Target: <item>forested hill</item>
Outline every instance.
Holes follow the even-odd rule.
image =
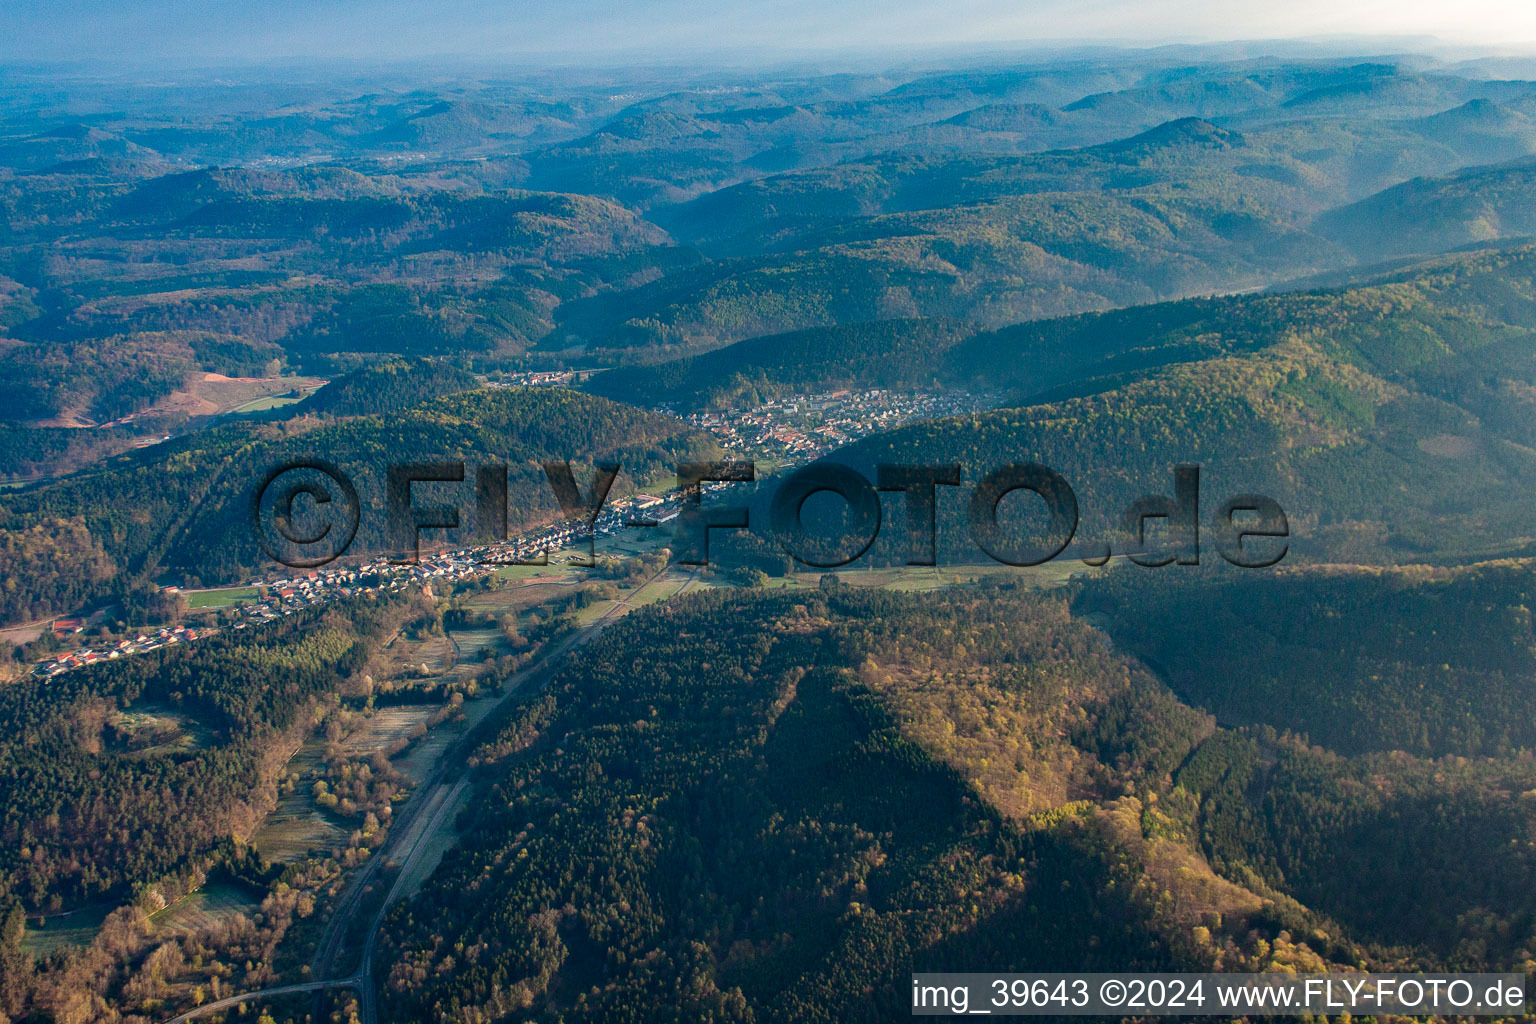
[[[1349,755],[1403,751],[1422,757],[1483,757],[1511,755],[1536,746],[1536,696],[1528,682],[1536,673],[1536,637],[1531,620],[1532,562],[1511,560],[1455,568],[1331,566],[1286,569],[1260,574],[1124,572],[1087,584],[1075,603],[1079,612],[1103,615],[1117,642],[1156,663],[1181,697],[1240,725],[1269,724]]]
[[[402,413],[339,418],[322,425],[312,417],[267,424],[231,424],[105,462],[100,467],[0,498],[0,542],[32,569],[7,588],[0,614],[9,621],[62,612],[153,576],[224,582],[265,562],[250,528],[249,507],[254,489],[266,473],[293,458],[320,458],[335,464],[354,479],[363,507],[352,555],[380,554],[385,550],[384,473],[389,464],[413,461],[462,460],[468,463],[464,509],[472,509],[474,465],[507,463],[509,528],[528,527],[557,515],[556,502],[539,464],[546,459],[571,460],[581,466],[609,458],[625,466],[624,486],[675,471],[677,461],[716,454],[714,442],[674,419],[566,390],[497,388],[449,394]]]
[[[945,351],[974,330],[959,322],[913,319],[846,324],[746,340],[703,355],[647,366],[622,366],[596,376],[586,389],[592,393],[637,405],[664,406],[690,412],[713,405],[750,406],[787,394],[804,393],[851,386],[901,387],[934,385],[941,377]]]
[[[474,809],[461,817],[464,837],[417,897],[396,908],[384,933],[385,1005],[392,1020],[443,1022],[496,1013],[505,1005],[569,1020],[647,1019],[637,1009],[655,1006],[714,1021],[884,1022],[909,1011],[904,980],[915,970],[960,970],[984,961],[1008,971],[1131,969],[1305,970],[1530,965],[1535,801],[1509,797],[1536,784],[1529,759],[1434,763],[1405,755],[1344,757],[1265,728],[1230,730],[1185,703],[1068,613],[1063,602],[998,588],[909,596],[842,585],[816,591],[698,594],[634,615],[603,637],[484,750]]]
[[[1403,252],[1429,252],[1522,233],[1531,190],[1529,164],[1493,164],[1536,152],[1536,85],[1425,69],[1413,60],[1220,60],[1171,70],[1162,54],[1124,54],[1061,64],[1005,61],[971,69],[743,78],[729,89],[689,75],[662,88],[646,74],[606,92],[577,75],[508,85],[436,83],[385,98],[336,80],[290,86],[307,101],[267,111],[268,94],[247,84],[206,84],[187,96],[240,95],[259,114],[165,113],[148,94],[128,100],[105,86],[76,83],[78,109],[0,116],[0,418],[39,427],[106,423],[155,408],[197,371],[252,378],[297,369],[334,377],[367,357],[438,356],[498,369],[565,357],[604,367],[646,362],[786,332],[890,319],[957,319],[983,328],[1187,296],[1258,288]],[[0,82],[5,110],[28,111],[35,98]]]
[[[1340,123],[1298,97],[1289,117],[1176,117],[1114,142],[1028,155],[904,151],[754,179],[649,213],[679,241],[699,247],[710,259],[625,291],[574,301],[558,312],[550,345],[709,347],[778,330],[886,317],[955,317],[986,327],[1196,294],[1245,289],[1381,257],[1380,247],[1345,227],[1348,203],[1362,203],[1360,219],[1369,224],[1374,209],[1421,224],[1408,252],[1433,252],[1517,231],[1519,198],[1530,198],[1528,175],[1464,173],[1466,188],[1507,212],[1507,225],[1429,236],[1421,225],[1456,222],[1458,210],[1417,210],[1407,178],[1457,172],[1496,153],[1530,151],[1529,121],[1512,113],[1501,129],[1481,131],[1465,117]],[[1130,100],[1124,96],[1086,98],[1073,109],[1105,112]],[[1508,141],[1502,152],[1490,134]]]
[[[1368,260],[1438,252],[1503,239],[1522,239],[1536,234],[1536,215],[1532,211],[1532,199],[1536,194],[1536,161],[1527,158],[1491,167],[1476,167],[1450,176],[1416,178],[1358,202],[1330,211],[1318,220],[1319,233],[1348,246]]]
[[[1027,396],[1074,384],[1084,390],[1096,379],[1112,382],[1131,378],[1161,366],[1270,349],[1295,340],[1310,343],[1348,363],[1398,381],[1458,353],[1480,350],[1490,342],[1536,329],[1536,248],[1527,244],[1423,260],[1392,272],[1361,275],[1361,283],[1328,289],[1217,296],[1027,323],[977,334],[948,350],[943,372],[952,381],[1014,387]]]
[[[911,602],[714,592],[634,615],[602,637],[482,753],[483,772],[463,838],[416,898],[397,907],[383,931],[384,1015],[396,1021],[447,1021],[497,1015],[510,1005],[573,1021],[642,1020],[653,1006],[692,1020],[877,1021],[906,1011],[907,976],[918,962],[941,970],[969,963],[1176,966],[1188,962],[1157,931],[1155,902],[1139,889],[1136,864],[1093,840],[1096,829],[1073,816],[1058,829],[1031,831],[1005,819],[971,792],[966,779],[901,734],[900,721],[852,672],[850,656],[882,622],[932,626]],[[1112,666],[1084,667],[1089,687],[1119,683]],[[1034,615],[1006,618],[1035,639]]]
[[[594,377],[588,391],[624,401],[693,410],[718,405],[741,407],[777,395],[850,386],[913,387],[952,386],[1011,393],[1016,400],[1046,400],[1103,391],[1167,366],[1227,356],[1244,356],[1300,340],[1355,366],[1401,383],[1418,371],[1445,372],[1437,360],[1536,328],[1536,293],[1529,284],[1536,272],[1536,246],[1514,245],[1412,262],[1401,269],[1362,274],[1357,285],[1300,291],[1278,291],[1187,299],[1029,322],[983,331],[956,321],[912,319],[881,320],[749,339],[706,354],[647,365],[619,367]]]
[[[340,689],[404,618],[404,603],[388,596],[324,613],[305,611],[278,623],[106,663],[53,680],[26,679],[0,689],[0,706],[10,727],[0,746],[0,828],[16,840],[0,854],[0,899],[50,913],[110,897],[124,903],[141,886],[158,883],[175,897],[199,885],[212,861],[231,856],[273,805],[277,770],[315,724],[313,714]],[[175,724],[173,743],[134,743],[123,712],[148,706]]]
[[[934,421],[863,439],[837,456],[871,470],[877,462],[963,463],[968,481],[1009,462],[1038,461],[1061,472],[1076,489],[1084,513],[1078,537],[1090,552],[1111,538],[1123,509],[1142,494],[1171,493],[1174,464],[1201,463],[1208,509],[1230,494],[1257,491],[1278,499],[1291,519],[1294,557],[1347,561],[1413,560],[1520,553],[1536,533],[1536,520],[1522,497],[1536,482],[1536,409],[1529,398],[1536,336],[1535,250],[1525,248],[1452,257],[1368,286],[1329,292],[1250,296],[1179,303],[1023,327],[971,339],[951,349],[952,366],[967,368],[964,378],[1011,385],[1026,394],[1057,386],[1036,402],[981,415]],[[953,557],[974,557],[955,496],[946,494]]]
[[[350,416],[399,412],[437,398],[473,389],[479,386],[476,377],[464,370],[439,360],[416,358],[391,360],[366,366],[338,378],[290,409],[285,414],[321,413],[336,416]]]

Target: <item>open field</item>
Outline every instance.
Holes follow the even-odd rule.
[[[107,915],[116,908],[116,904],[101,903],[89,905],[71,913],[38,919],[28,918],[21,948],[35,956],[44,956],[66,947],[85,947],[93,941]]]
[[[522,581],[564,582],[584,570],[562,561],[557,562],[554,556],[551,556],[549,564],[544,566],[532,565],[504,565],[495,570],[496,575],[506,580]]]
[[[597,546],[597,555],[633,556],[650,553],[662,546],[654,537],[647,539],[645,533],[640,530],[630,530],[625,533],[600,539]],[[662,531],[661,536],[667,536]]]
[[[573,593],[584,580],[574,574],[569,577],[544,581],[532,581],[508,585],[498,590],[475,594],[465,601],[465,607],[480,612],[497,616],[510,613],[520,613],[550,600]]]
[[[672,598],[687,590],[719,586],[718,582],[707,579],[701,574],[685,569],[673,568],[657,580],[655,584],[636,596],[630,607],[642,607]]]
[[[445,672],[447,658],[454,648],[451,642],[441,635],[433,634],[418,640],[409,639],[403,635],[397,637],[383,650],[384,661],[381,668],[382,678],[395,679],[406,679]]]
[[[345,845],[353,826],[326,813],[315,801],[311,785],[321,774],[327,742],[317,735],[306,742],[284,767],[284,775],[295,774],[299,777],[292,791],[280,797],[277,808],[263,821],[251,842],[269,860],[286,863],[295,861],[316,850],[328,850]],[[341,751],[357,758],[385,752],[407,740],[440,709],[440,705],[411,705],[376,709],[361,726],[340,741]],[[444,750],[460,733],[486,714],[495,701],[483,699],[467,702],[464,707],[468,722],[445,721],[414,742],[394,760],[396,766],[417,782],[427,777]]]
[[[465,601],[465,607],[473,611],[489,615],[498,620],[507,615],[517,616],[521,625],[531,613],[539,611],[546,603],[567,597],[577,592],[582,585],[596,579],[580,569],[571,569],[567,574],[555,577],[534,578],[505,585],[499,589],[476,594]],[[456,635],[462,638],[467,634],[461,632]]]
[[[190,381],[186,389],[192,396],[213,406],[213,414],[254,412],[299,401],[325,384],[325,380],[313,377],[233,378],[210,373],[202,375],[202,379]]]
[[[488,648],[494,649],[500,642],[501,636],[499,629],[492,627],[479,629],[450,631],[450,637],[458,651],[460,662],[475,662],[483,651]]]
[[[428,720],[440,707],[433,705],[411,705],[400,707],[386,707],[375,710],[362,726],[340,741],[340,749],[349,756],[368,755],[374,752],[386,751],[399,742],[407,740],[418,727],[425,727]]]
[[[252,587],[233,587],[213,590],[185,591],[189,607],[193,609],[227,607],[256,600],[259,595],[257,589]]]
[[[306,805],[310,799],[306,792],[302,798],[296,793],[281,800],[278,809],[268,816],[253,838],[253,846],[268,860],[279,863],[290,863],[301,859],[316,850],[327,850],[345,845],[348,833],[325,817],[316,807]]]
[[[205,746],[214,739],[213,731],[174,708],[166,705],[146,703],[131,706],[115,713],[110,718],[110,722],[119,733],[128,737],[129,755],[135,757],[146,757],[197,749]]]
[[[429,777],[438,760],[462,731],[463,725],[451,720],[440,724],[392,761],[393,765],[417,783]],[[483,715],[482,705],[491,705],[491,701],[479,699],[464,703],[465,714]]]
[[[166,935],[182,935],[194,933],[227,921],[238,915],[248,915],[259,910],[261,893],[245,886],[229,882],[210,882],[201,889],[185,896],[150,918],[158,934]]]
[[[19,646],[30,642],[38,638],[49,625],[48,620],[10,627],[0,631],[0,642],[15,646]]]
[[[445,721],[432,729],[428,735],[412,744],[409,749],[393,760],[393,765],[417,782],[427,779],[443,755],[460,736],[476,727],[499,703],[493,692],[463,702],[460,715]]]
[[[708,580],[700,574],[685,569],[673,567],[669,569],[630,601],[630,608],[638,608],[670,599],[687,590],[721,585],[715,581]],[[577,621],[584,626],[592,623],[611,610],[620,602],[628,598],[633,591],[622,587],[619,598],[595,603],[581,610]]]
[[[196,419],[257,410],[297,400],[327,383],[324,379],[304,376],[257,378],[233,378],[209,372],[189,374],[180,388],[172,391],[147,408],[109,422],[105,426],[121,426],[146,416],[183,415]],[[95,425],[75,415],[72,424],[83,427]]]
[[[297,403],[307,397],[315,391],[317,387],[300,388],[298,394],[288,394],[264,396],[245,403],[231,410],[232,414],[239,414],[263,411]]]
[[[344,845],[352,827],[328,814],[316,803],[312,789],[313,781],[321,777],[327,741],[317,735],[306,741],[284,767],[284,774],[299,776],[292,792],[281,795],[276,809],[265,819],[253,837],[253,845],[269,860],[292,863],[314,850],[325,850]],[[386,752],[407,740],[440,709],[436,704],[378,708],[355,730],[340,741],[341,751],[352,757],[366,757],[376,752]],[[439,754],[458,727],[447,721],[411,745],[396,762],[403,771],[419,780]]]
[[[309,785],[321,768],[325,742],[316,736],[305,742],[284,767],[284,774],[296,773],[300,780],[292,792],[281,796],[274,811],[268,815],[252,837],[252,845],[268,860],[285,863],[299,860],[313,850],[331,849],[345,844],[348,832],[325,815],[315,802]]]

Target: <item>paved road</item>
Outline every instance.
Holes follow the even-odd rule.
[[[166,1024],[177,1024],[224,1009],[231,1009],[242,1003],[247,1003],[254,1000],[321,990],[334,987],[356,987],[360,979],[354,978],[319,981],[269,988],[227,997],[208,1003],[170,1019]]]
[[[404,883],[429,849],[431,837],[442,824],[471,779],[465,761],[478,743],[478,728],[466,731],[444,754],[435,770],[393,819],[385,841],[349,883],[323,933],[310,971],[317,981],[260,989],[222,998],[168,1020],[165,1024],[178,1024],[215,1011],[265,998],[308,992],[347,987],[359,989],[361,1024],[377,1024],[376,987],[372,974],[372,961],[380,928],[388,910],[403,894]],[[558,662],[599,635],[603,629],[629,611],[636,599],[669,570],[662,569],[585,627],[574,632],[510,679],[498,704],[481,722],[491,722],[497,712],[530,686],[545,686]],[[393,861],[401,865],[394,884],[380,905],[368,929],[357,968],[344,976],[334,976],[338,959],[344,953],[347,934],[367,895],[367,889],[383,864]],[[695,582],[696,571],[678,592]]]

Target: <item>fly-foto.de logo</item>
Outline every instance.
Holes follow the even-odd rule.
[[[965,486],[960,465],[879,464],[874,482],[855,468],[835,462],[817,462],[774,479],[767,509],[768,531],[790,556],[807,567],[834,568],[854,562],[873,546],[885,521],[880,492],[900,494],[908,566],[937,564],[940,489]],[[1117,553],[1147,567],[1200,564],[1202,524],[1222,558],[1236,567],[1261,568],[1276,565],[1288,553],[1289,522],[1278,501],[1256,492],[1230,495],[1202,518],[1199,466],[1183,463],[1174,468],[1172,494],[1147,494],[1123,508],[1114,537],[1080,558],[1088,565],[1102,565]],[[464,462],[415,462],[388,466],[382,502],[385,544],[401,564],[419,561],[421,531],[471,529],[475,545],[508,542],[508,473],[506,464],[485,464],[469,469]],[[253,494],[249,512],[254,536],[265,554],[288,567],[313,568],[344,555],[356,538],[363,513],[357,487],[341,469],[323,460],[299,460],[273,467]],[[1043,564],[1061,555],[1077,535],[1080,517],[1077,495],[1064,476],[1039,463],[1010,463],[980,476],[965,497],[965,529],[974,545],[996,562],[1020,567]],[[666,516],[632,516],[621,521],[624,528],[655,529],[671,524],[673,557],[682,564],[708,565],[711,532],[751,530],[752,507],[705,499],[706,491],[758,480],[752,460],[679,463],[672,509]],[[568,461],[541,465],[566,524],[591,542],[621,467],[611,462],[596,465],[585,487]],[[831,536],[806,525],[806,503],[819,494],[837,495],[844,505],[843,527]],[[1005,499],[1022,491],[1033,495],[1035,528],[1020,529],[999,512]],[[458,504],[419,504],[415,485],[457,485]],[[1160,525],[1163,540],[1153,545],[1151,535]]]

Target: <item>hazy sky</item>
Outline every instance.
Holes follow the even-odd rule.
[[[1536,0],[1047,0],[466,0],[0,0],[0,56],[13,58],[370,56],[671,51],[831,48],[1066,40],[1146,43],[1355,35],[1392,36],[1433,35],[1454,43],[1513,45],[1536,43]]]

